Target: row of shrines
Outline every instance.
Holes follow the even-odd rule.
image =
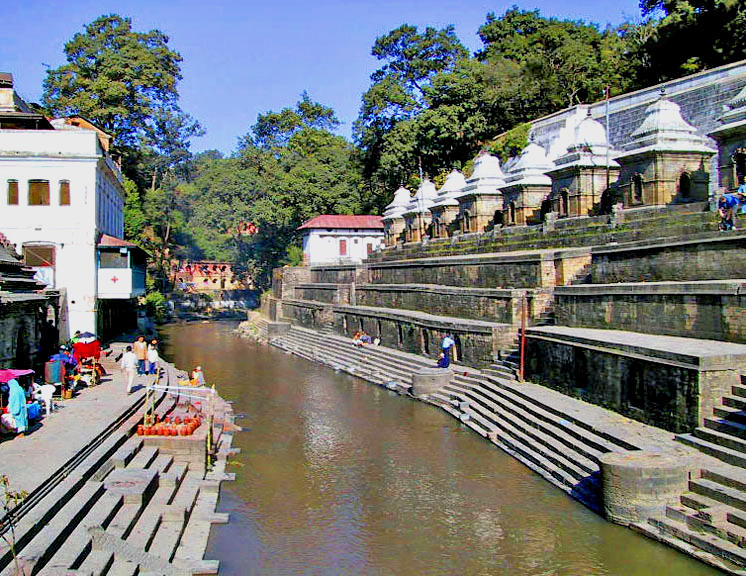
[[[591,107],[582,105],[565,112],[562,127],[542,146],[535,137],[539,127],[532,126],[528,144],[518,157],[509,159],[503,168],[495,156],[483,151],[476,157],[472,175],[467,179],[456,169],[449,174],[439,191],[429,179],[424,179],[414,196],[404,186],[398,189],[383,215],[386,246],[485,231],[502,226],[541,224],[549,219],[587,216],[611,212],[616,205],[630,208],[712,200],[717,182],[723,191],[733,191],[746,179],[746,86],[742,86],[717,118],[718,126],[706,136],[682,117],[681,107],[666,96],[664,88],[653,103],[646,107],[642,121],[617,150],[609,143],[604,125],[592,116]],[[711,183],[711,170],[717,171],[717,179]]]

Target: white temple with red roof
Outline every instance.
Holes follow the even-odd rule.
[[[372,215],[320,215],[302,224],[298,229],[303,233],[303,246],[304,260],[306,264],[337,263],[359,263],[383,244],[384,236],[384,225],[381,217]]]

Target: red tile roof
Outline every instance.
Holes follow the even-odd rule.
[[[302,224],[298,229],[378,229],[383,230],[384,226],[382,221],[381,216],[367,215],[320,215]]]

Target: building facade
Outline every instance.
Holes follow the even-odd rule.
[[[0,85],[0,176],[0,228],[22,256],[24,263],[36,269],[36,277],[51,289],[58,289],[61,294],[59,326],[62,339],[77,330],[102,334],[117,330],[103,318],[117,319],[125,309],[134,312],[135,298],[144,294],[144,261],[137,257],[138,273],[133,273],[134,259],[129,257],[138,247],[128,244],[109,246],[107,238],[122,242],[124,227],[124,191],[120,169],[108,151],[110,137],[83,119],[63,119],[50,122],[40,114],[36,114],[13,93],[12,78],[5,74]],[[106,282],[101,272],[115,260],[116,271],[113,276],[121,277],[104,291],[99,290]],[[105,254],[113,250],[118,256],[113,259]],[[106,313],[108,308],[114,308],[116,312]],[[121,257],[126,256],[126,268]]]
[[[320,215],[304,223],[299,229],[303,235],[303,248],[304,260],[306,264],[333,263],[348,263],[361,262],[382,245],[384,240],[384,226],[380,216],[360,215]]]

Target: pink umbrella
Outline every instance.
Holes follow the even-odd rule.
[[[30,369],[0,369],[0,382],[7,382],[12,379],[34,373],[34,371]]]

